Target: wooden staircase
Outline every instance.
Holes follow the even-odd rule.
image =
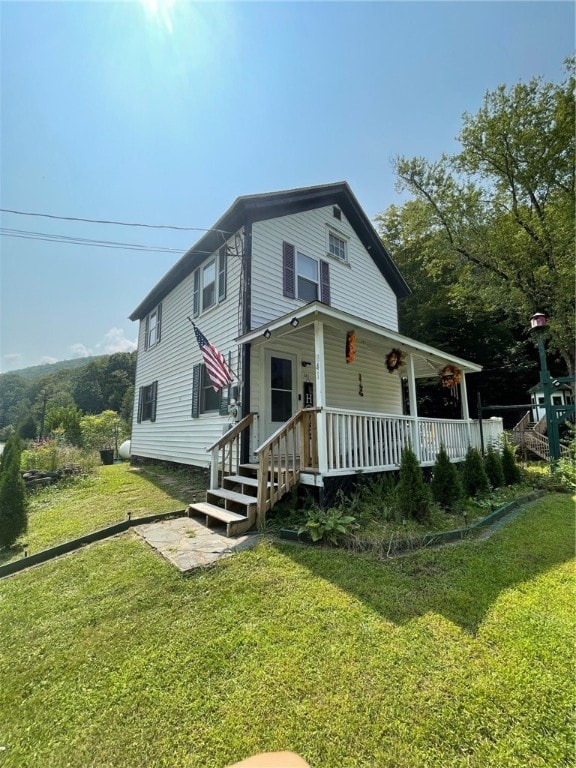
[[[531,413],[528,411],[525,415],[512,430],[511,435],[512,442],[525,452],[530,452],[536,456],[546,461],[550,461],[550,454],[549,441],[546,432],[547,427],[546,416],[543,416],[537,423],[530,420]],[[562,456],[567,456],[569,453],[567,447],[560,445],[560,451]]]
[[[212,454],[212,466],[210,488],[206,493],[206,501],[190,504],[187,510],[189,516],[202,515],[205,519],[207,527],[217,524],[226,524],[226,536],[232,536],[244,533],[256,525],[264,523],[266,512],[299,481],[300,447],[305,466],[317,465],[315,419],[316,409],[301,409],[257,449],[258,463],[240,463],[240,434],[252,424],[257,414],[251,412],[208,449]]]

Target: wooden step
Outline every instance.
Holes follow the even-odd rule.
[[[259,484],[259,480],[253,477],[236,475],[230,475],[223,478],[224,481],[257,489]],[[273,487],[271,482],[267,482],[267,488]],[[278,483],[274,483],[274,487],[276,487]]]
[[[216,489],[209,489],[207,492],[207,499],[214,497],[229,501],[248,507],[255,507],[256,503],[256,497],[240,493],[224,488],[220,488]]]
[[[208,502],[198,502],[193,504],[189,505],[188,510],[189,517],[195,514],[205,515],[206,519],[206,526],[210,528],[210,522],[216,520],[226,524],[226,536],[232,536],[245,531],[253,526],[255,519],[255,514],[249,515],[244,515],[224,509]]]

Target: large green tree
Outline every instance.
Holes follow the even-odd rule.
[[[420,249],[420,264],[434,281],[445,281],[445,306],[464,314],[482,310],[488,316],[505,318],[508,328],[527,327],[530,315],[539,310],[550,315],[549,348],[561,356],[569,372],[574,373],[574,155],[575,133],[574,108],[574,60],[568,62],[566,79],[560,84],[544,82],[539,78],[487,93],[477,115],[464,114],[460,137],[461,151],[432,163],[422,158],[396,158],[395,165],[399,188],[415,196],[399,211],[389,210],[379,218],[382,238],[394,248],[394,237],[403,236],[402,248]]]

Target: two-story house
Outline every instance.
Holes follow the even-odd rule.
[[[319,186],[238,198],[210,230],[181,258],[132,313],[131,319],[140,321],[134,419],[131,446],[132,456],[213,468],[208,502],[198,511],[229,522],[229,530],[245,530],[297,481],[324,490],[344,475],[397,469],[403,448],[410,443],[423,465],[432,465],[442,442],[453,460],[462,460],[469,444],[477,444],[476,428],[467,411],[466,374],[480,370],[479,366],[399,334],[397,303],[410,290],[346,182]],[[436,376],[460,399],[460,419],[420,419],[417,408],[416,379]],[[235,377],[232,386],[217,391],[212,387],[191,322],[223,355]]]

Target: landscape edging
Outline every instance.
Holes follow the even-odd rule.
[[[159,513],[138,518],[130,518],[74,539],[11,562],[0,566],[0,578],[11,575],[34,565],[42,563],[80,548],[88,544],[93,543],[126,531],[132,527],[186,514],[184,509],[175,512]]]

